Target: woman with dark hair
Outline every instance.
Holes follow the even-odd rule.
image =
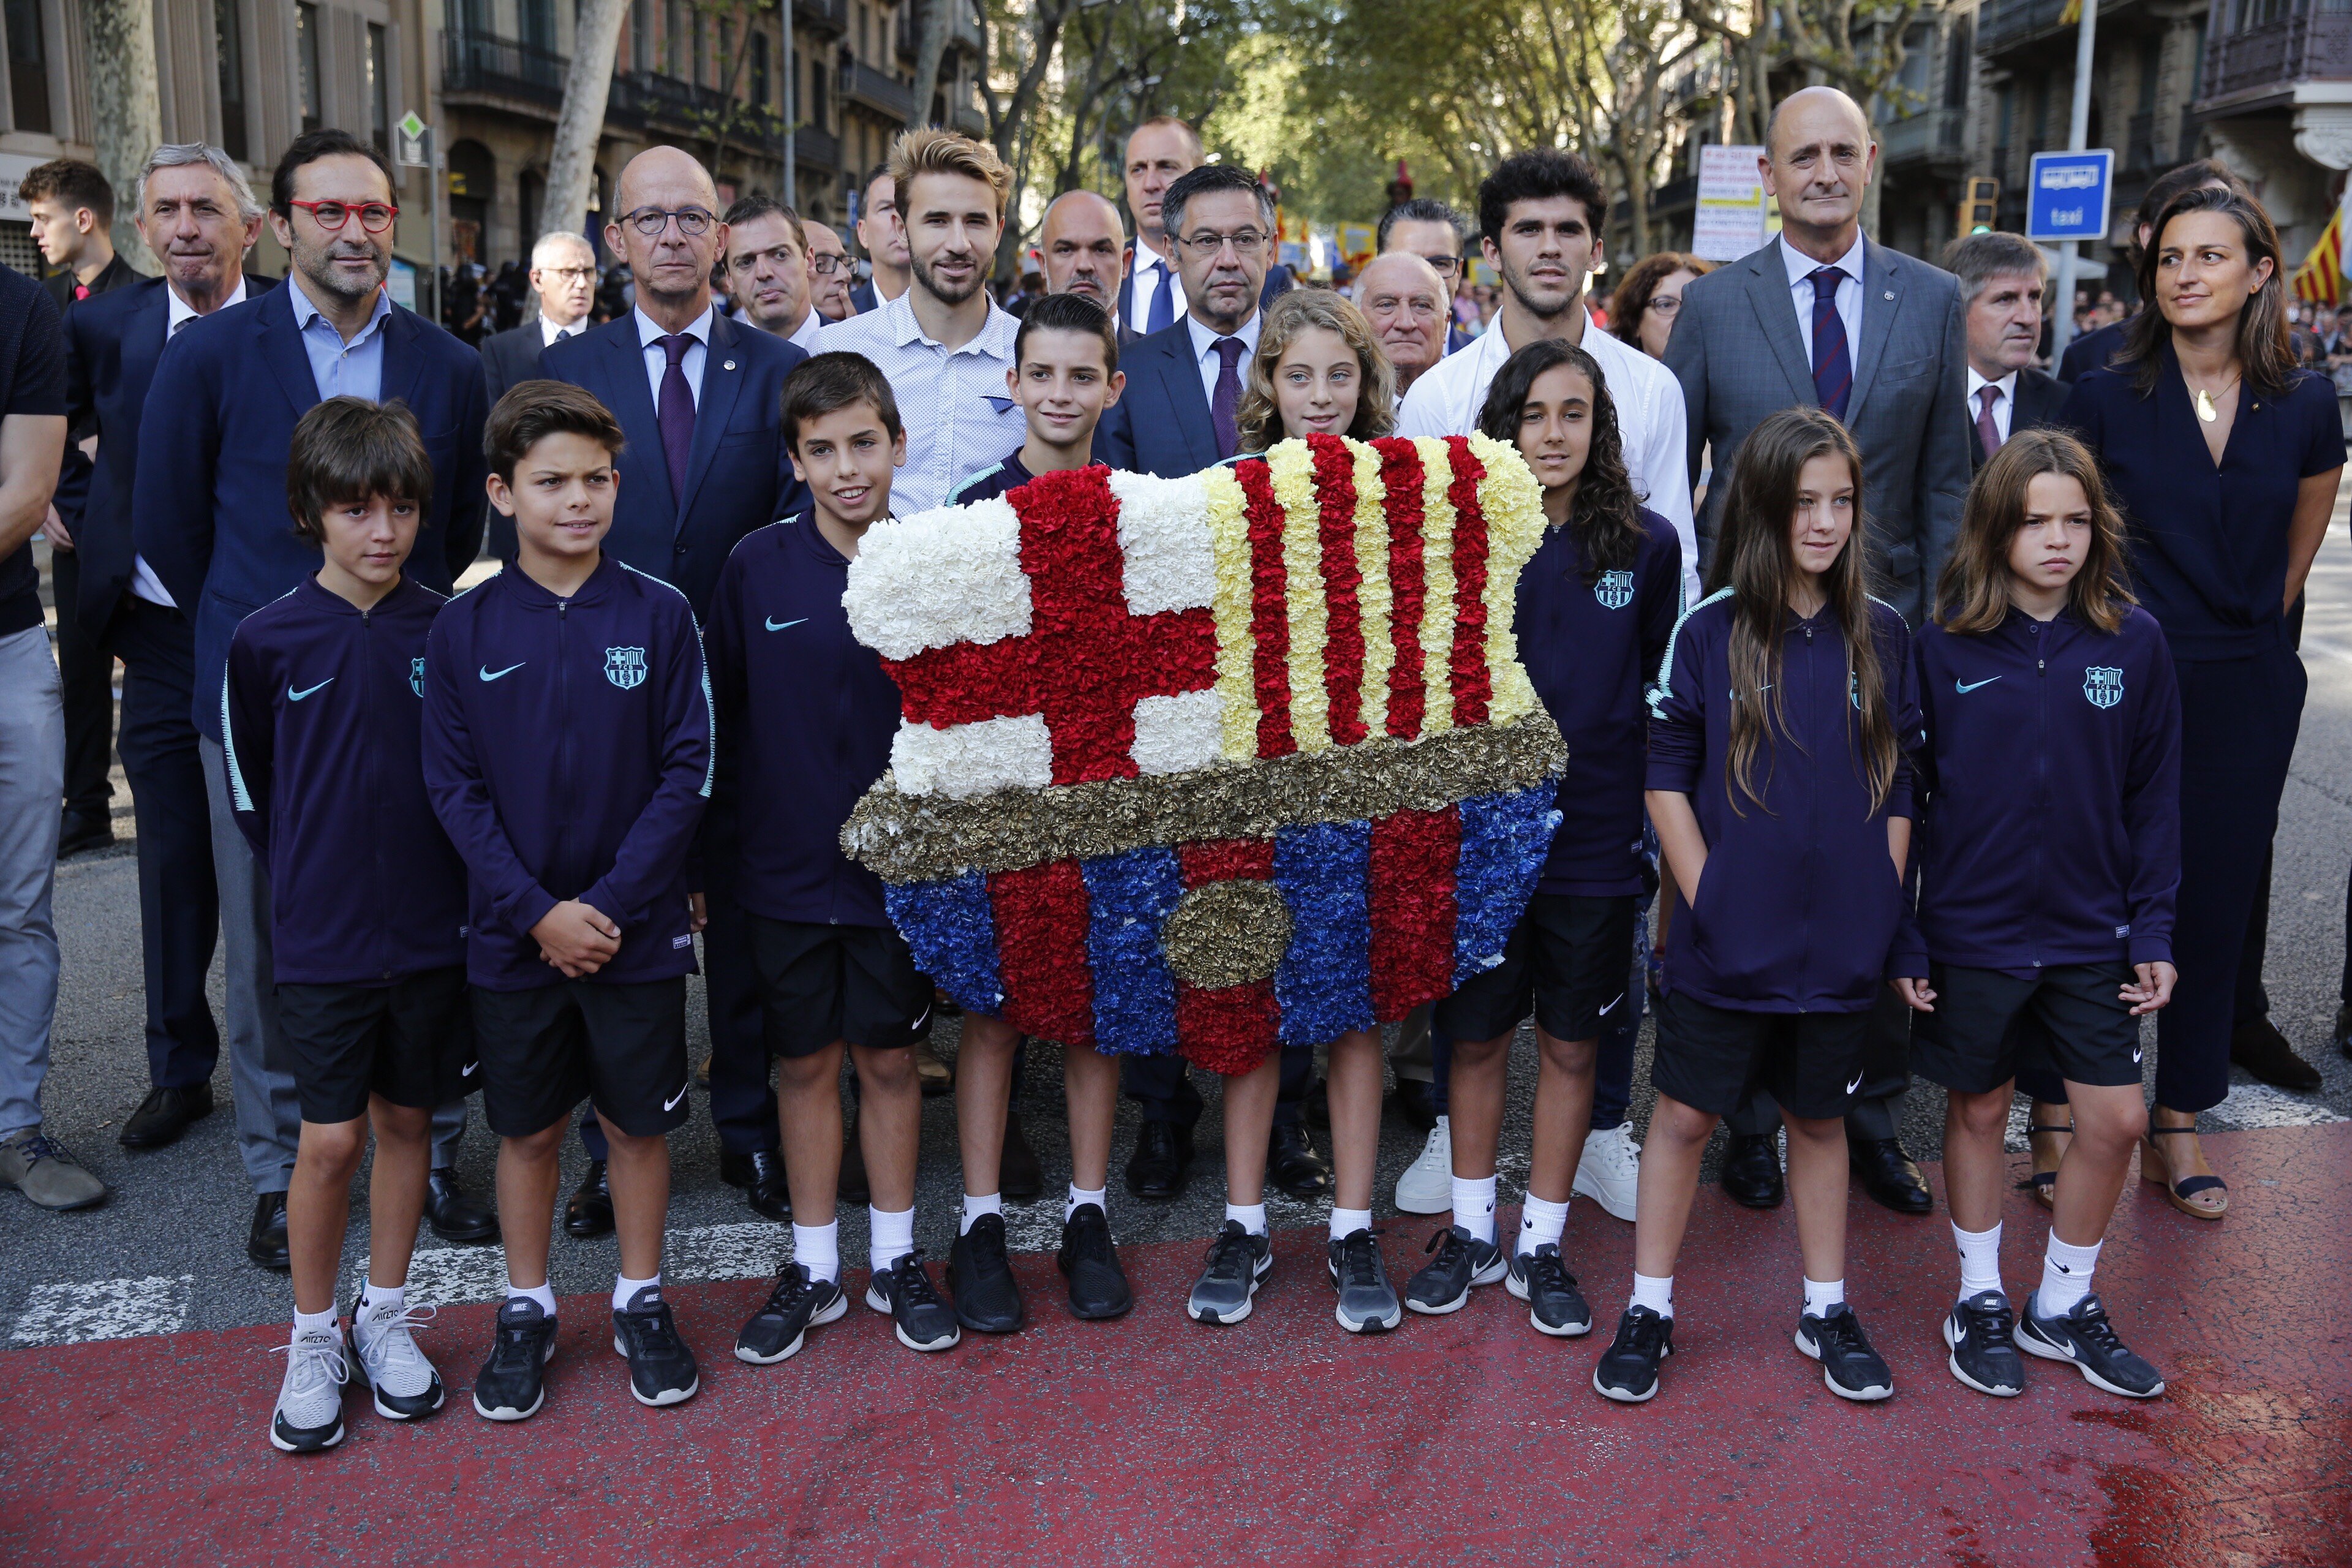
[[[1664,359],[1680,304],[1683,289],[1695,279],[1714,270],[1715,264],[1693,254],[1667,251],[1646,256],[1624,274],[1612,296],[1611,331],[1617,338],[1658,360]]]
[[[2060,423],[2081,432],[2095,452],[2129,532],[2133,589],[2163,630],[2178,669],[2184,725],[2180,798],[2183,857],[2174,949],[2181,978],[2172,1004],[2159,1017],[2156,1104],[2140,1168],[2184,1214],[2216,1220],[2228,1209],[2227,1187],[2208,1163],[2196,1133],[2196,1116],[2226,1096],[2240,958],[2260,888],[2307,684],[2287,619],[2326,532],[2345,455],[2334,390],[2327,379],[2295,366],[2290,351],[2279,240],[2263,207],[2243,192],[2204,186],[2179,194],[2159,213],[2139,263],[2140,293],[2153,304],[2132,321],[2122,355],[2077,381]]]

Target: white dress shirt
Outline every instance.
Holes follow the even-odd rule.
[[[166,608],[175,608],[175,602],[142,555],[135,555],[128,590],[136,597]],[[167,285],[167,342],[190,321],[199,319],[199,314],[183,300],[177,291]],[[241,274],[232,292],[223,300],[219,310],[243,302],[247,297],[246,284]]]
[[[1683,550],[1684,603],[1695,605],[1700,595],[1691,492],[1685,463],[1686,417],[1679,382],[1661,363],[1589,321],[1579,345],[1600,365],[1616,410],[1627,469],[1641,502],[1673,525]],[[1493,377],[1512,353],[1498,319],[1489,329],[1422,374],[1406,393],[1396,433],[1406,437],[1464,436],[1475,433]]]
[[[898,403],[907,439],[907,458],[892,482],[891,510],[904,518],[944,505],[962,482],[1022,446],[1027,430],[1022,410],[1006,390],[1019,321],[991,300],[985,321],[973,339],[952,350],[925,334],[913,309],[911,289],[878,308],[825,326],[818,338],[823,350],[860,353],[881,370]]]
[[[2004,444],[2010,438],[2018,373],[2013,371],[1998,381],[1990,381],[1978,373],[1972,364],[1967,370],[1967,409],[1970,430],[1970,438],[1974,441],[1976,425],[1981,406],[1980,389],[1990,386],[1997,390],[1992,405],[1993,421],[2000,441]]]
[[[787,341],[812,355],[821,352],[818,345],[819,334],[830,323],[811,305],[800,328],[789,336]]]
[[[1163,274],[1171,280],[1173,321],[1186,320],[1188,306],[1183,282],[1171,259],[1162,257],[1148,244],[1139,240],[1135,247],[1130,299],[1134,329],[1139,332],[1146,331],[1151,317],[1151,307]]]
[[[583,333],[589,327],[585,317],[568,325],[560,327],[542,313],[538,319],[543,347],[551,347],[559,341]]]
[[[1836,288],[1836,309],[1844,328],[1850,363],[1859,354],[1865,275],[1865,245],[1858,231],[1853,247],[1832,265],[1844,275]],[[1811,362],[1813,317],[1816,292],[1811,276],[1823,265],[1794,248],[1783,234],[1778,241],[1790,287],[1800,336],[1809,365]]]
[[[681,357],[681,367],[698,410],[714,310],[708,305],[703,312],[683,330],[692,340]],[[667,334],[641,308],[634,310],[655,407],[658,411],[661,384],[668,363],[667,353],[658,341]]]
[[[1188,314],[1182,318],[1189,331],[1206,398],[1213,410],[1216,384],[1223,370],[1223,358],[1214,349],[1222,335]],[[1249,319],[1232,335],[1243,342],[1244,352],[1236,363],[1236,374],[1244,395],[1249,384],[1249,367],[1259,344],[1264,312],[1254,308]]]

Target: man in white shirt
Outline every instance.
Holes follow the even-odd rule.
[[[807,234],[796,212],[763,195],[740,197],[728,210],[724,219],[729,237],[722,260],[744,321],[814,354],[817,336],[826,322],[813,308],[814,277],[808,264]]]
[[[1161,203],[1168,185],[1202,163],[1202,142],[1189,124],[1175,116],[1162,116],[1139,124],[1128,138],[1123,173],[1127,202],[1138,232],[1132,268],[1119,292],[1117,314],[1138,335],[1164,330],[1186,316],[1187,300],[1173,243],[1163,226]]]
[[[1585,304],[1585,288],[1609,204],[1605,189],[1591,165],[1574,154],[1545,148],[1507,157],[1480,185],[1479,213],[1483,252],[1504,279],[1502,305],[1489,331],[1419,377],[1405,398],[1397,433],[1410,437],[1466,435],[1475,431],[1494,374],[1513,352],[1542,338],[1556,338],[1581,348],[1600,364],[1617,410],[1626,465],[1643,503],[1672,523],[1684,547],[1685,602],[1696,602],[1698,584],[1682,398],[1673,375],[1640,351],[1595,328]]]
[[[511,384],[537,375],[540,354],[548,346],[585,331],[597,279],[594,253],[583,236],[563,230],[541,236],[533,247],[529,279],[540,306],[537,319],[486,339],[480,346],[490,402],[494,405]]]
[[[1987,231],[1957,240],[1945,256],[1948,267],[1959,279],[1968,338],[1967,404],[1972,467],[1979,468],[2016,433],[2056,423],[2070,387],[2034,367],[2048,285],[2046,266],[2039,247],[2016,234]]]
[[[1406,250],[1382,254],[1368,264],[1357,280],[1355,298],[1383,354],[1396,372],[1399,411],[1411,386],[1445,354],[1450,319],[1445,284],[1425,258]]]

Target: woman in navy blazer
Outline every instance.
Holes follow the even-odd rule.
[[[2183,713],[2180,829],[2182,862],[2174,945],[2180,978],[2172,1006],[2160,1016],[2157,1102],[2141,1169],[2186,1214],[2217,1219],[2228,1207],[2228,1191],[2206,1163],[2195,1134],[2196,1114],[2226,1096],[2238,968],[2297,732],[2307,681],[2286,619],[2325,535],[2345,454],[2332,384],[2292,363],[2283,296],[2285,283],[2275,229],[2259,205],[2242,192],[2209,187],[2184,192],[2160,212],[2139,266],[2140,294],[2155,305],[2134,320],[2124,353],[2076,383],[2062,420],[2090,441],[2129,529],[2134,591],[2162,628],[2177,665]]]

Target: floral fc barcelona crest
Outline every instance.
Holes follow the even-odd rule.
[[[2124,696],[2123,672],[2120,668],[2109,667],[2090,667],[2085,671],[2084,691],[2086,700],[2100,709],[2109,709],[2118,704]]]
[[[1595,597],[1603,607],[1612,610],[1622,610],[1631,604],[1634,596],[1633,574],[1628,570],[1610,570],[1602,573],[1594,585]]]
[[[615,687],[625,690],[634,689],[643,684],[647,675],[645,649],[640,647],[614,647],[607,648],[604,677]]]

